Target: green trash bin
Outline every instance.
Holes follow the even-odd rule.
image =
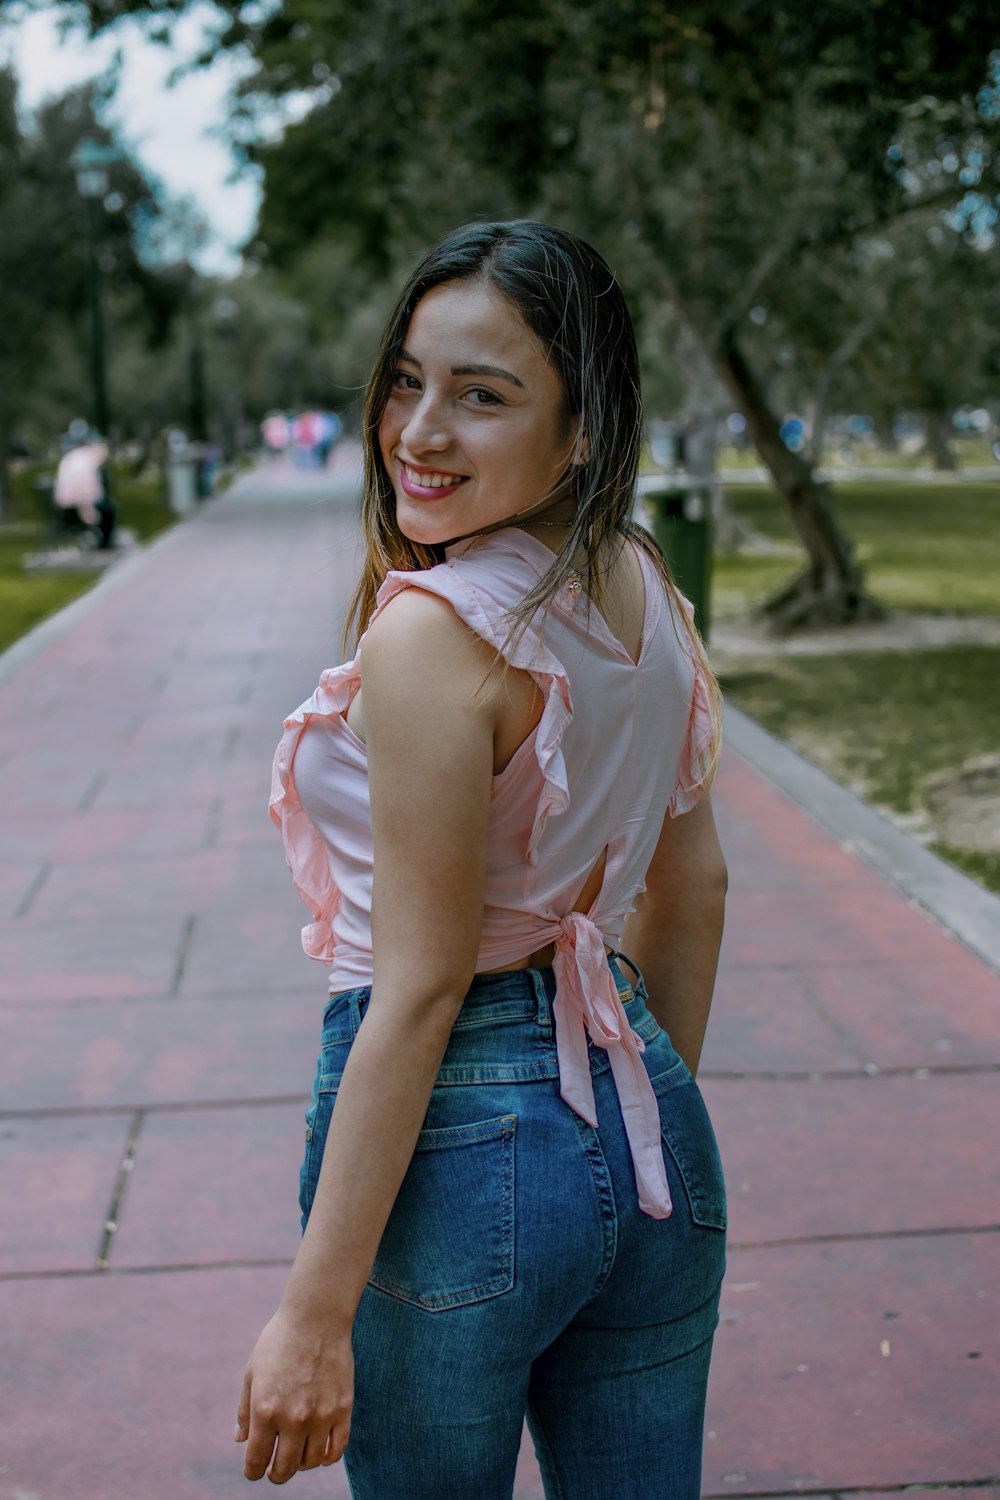
[[[643,486],[643,499],[648,509],[653,535],[667,558],[674,579],[681,591],[694,605],[695,621],[703,639],[707,642],[710,628],[710,587],[712,536],[711,486],[707,482],[678,484],[665,476],[662,484]]]

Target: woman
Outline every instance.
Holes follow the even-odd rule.
[[[529,1421],[548,1495],[579,1500],[698,1496],[705,1387],[724,1260],[725,1197],[718,1152],[693,1075],[704,1035],[722,927],[725,873],[706,792],[718,752],[717,691],[688,615],[653,544],[630,520],[641,429],[635,339],[617,282],[597,252],[565,232],[521,220],[460,228],[425,259],[404,291],[377,356],[366,409],[365,566],[353,607],[362,638],[353,661],[324,675],[316,694],[289,718],[276,758],[272,805],[297,889],[315,916],[303,946],[333,967],[302,1175],[303,1239],[280,1308],[259,1338],[246,1373],[237,1424],[248,1478],[284,1479],[342,1456],[358,1500],[509,1500],[524,1416]]]

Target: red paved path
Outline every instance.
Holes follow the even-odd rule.
[[[230,1435],[240,1373],[254,1335],[273,1307],[297,1240],[296,1179],[323,992],[323,973],[299,952],[301,915],[263,807],[279,720],[336,657],[337,621],[354,569],[351,481],[280,475],[252,479],[154,548],[76,624],[0,687],[0,755],[4,792],[0,862],[0,1392],[0,1500],[194,1500],[248,1493]],[[733,1247],[710,1399],[704,1493],[736,1496],[1000,1482],[997,1364],[1000,1219],[1000,979],[731,754],[716,796],[732,877],[728,932],[703,1074],[730,1180]],[[301,1500],[348,1493],[338,1469],[295,1479]],[[532,1459],[524,1455],[518,1500],[541,1495]]]

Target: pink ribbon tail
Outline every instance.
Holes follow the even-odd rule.
[[[594,923],[582,913],[571,913],[561,921],[554,961],[556,996],[553,1004],[561,1097],[594,1129],[598,1124],[589,1059],[588,1038],[608,1052],[634,1168],[640,1207],[649,1216],[660,1219],[671,1216],[672,1204],[664,1165],[658,1104],[642,1059],[644,1044],[632,1030],[608,964],[603,937]]]

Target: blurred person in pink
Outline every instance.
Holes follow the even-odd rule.
[[[70,431],[71,445],[60,459],[56,474],[53,495],[54,503],[63,513],[66,530],[94,528],[99,536],[99,546],[106,549],[112,545],[116,508],[109,494],[108,471],[109,448],[99,434],[87,430],[85,424],[74,424]]]

